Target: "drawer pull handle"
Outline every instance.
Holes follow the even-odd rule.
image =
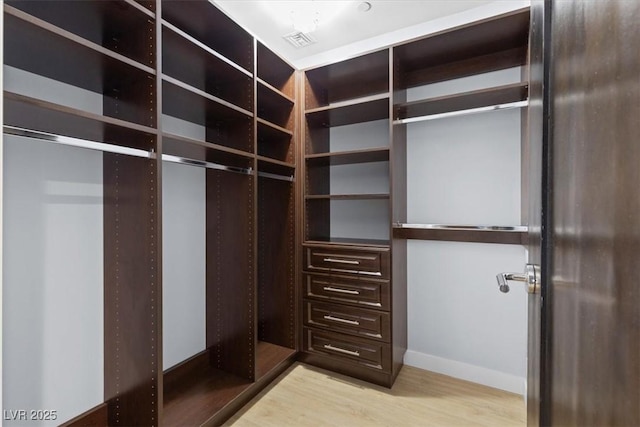
[[[361,293],[358,291],[354,290],[350,290],[332,287],[330,286],[326,286],[322,288],[326,291],[332,292],[339,293],[354,295],[358,295]]]
[[[356,326],[359,326],[360,324],[358,321],[350,320],[332,316],[330,315],[325,315],[322,317],[326,320],[328,320],[343,323]]]
[[[360,263],[359,261],[351,260],[347,260],[331,258],[324,258],[323,261],[325,262],[329,262],[343,264],[355,265],[359,265]]]
[[[326,349],[331,350],[342,353],[358,357],[361,355],[358,351],[353,351],[340,348],[329,344],[325,344],[323,347]]]

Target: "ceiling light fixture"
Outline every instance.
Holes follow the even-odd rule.
[[[262,2],[266,11],[285,25],[293,27],[294,30],[304,33],[310,33],[315,31],[321,26],[325,25],[340,15],[347,6],[354,1],[350,0],[318,0],[276,1],[272,0]]]

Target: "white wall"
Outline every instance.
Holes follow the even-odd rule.
[[[448,242],[408,241],[409,350],[404,360],[408,364],[523,394],[526,374],[527,296],[523,289],[516,287],[508,295],[498,292],[495,274],[505,271],[522,271],[526,260],[523,246]],[[483,225],[520,225],[520,157],[521,135],[520,109],[509,110],[407,124],[408,222]],[[519,81],[521,71],[517,68],[411,89],[408,94],[409,100],[425,98]]]
[[[206,212],[205,169],[164,162],[163,168],[163,361],[164,370],[198,353],[206,348],[205,314],[206,232]]]
[[[57,420],[41,425],[56,425],[78,415],[103,401],[103,245],[102,153],[60,146],[29,139],[4,136],[3,245],[3,410],[48,409],[58,411]],[[99,95],[10,67],[3,66],[5,89],[97,113],[102,112],[102,99]]]
[[[99,152],[70,148],[37,141],[4,136],[4,204],[3,243],[4,247],[3,352],[4,373],[3,384],[4,409],[50,409],[58,411],[58,420],[41,425],[57,425],[103,402],[103,241],[102,156]],[[26,423],[5,421],[5,425],[24,425]]]

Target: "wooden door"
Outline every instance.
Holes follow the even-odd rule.
[[[543,303],[546,293],[544,276],[548,270],[544,257],[546,250],[544,243],[546,237],[544,222],[547,218],[542,214],[547,205],[546,195],[547,177],[545,143],[549,125],[544,119],[547,115],[548,106],[546,93],[548,88],[544,77],[548,74],[547,61],[548,52],[545,52],[546,6],[544,0],[533,1],[531,6],[529,92],[529,105],[527,119],[527,141],[523,176],[526,181],[523,186],[527,191],[526,221],[528,225],[528,264],[540,266],[541,270],[540,287],[536,293],[530,293],[528,297],[528,345],[527,368],[527,426],[537,426],[545,423],[544,406],[540,404],[545,399],[544,378],[546,371],[546,341],[541,338],[545,336],[545,313],[546,307]]]
[[[640,2],[635,0],[584,1],[551,1],[551,132],[549,141],[551,165],[550,209],[544,212],[551,214],[551,241],[544,244],[549,248],[550,278],[545,304],[550,303],[550,311],[546,315],[552,326],[548,333],[550,349],[547,382],[549,393],[547,404],[549,419],[544,424],[571,426],[640,426],[640,283],[637,278],[640,261],[640,138]]]

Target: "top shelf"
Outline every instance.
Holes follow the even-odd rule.
[[[341,102],[327,106],[306,110],[306,116],[308,124],[313,127],[330,127],[347,125],[385,119],[389,118],[389,98],[388,93],[384,93],[354,100]]]
[[[257,44],[257,77],[283,94],[290,99],[294,98],[295,80],[295,69],[277,55],[271,51],[258,41]]]
[[[74,35],[139,63],[153,68],[155,64],[154,33],[154,25],[150,18],[149,14],[154,15],[138,3],[130,1],[23,1],[7,0],[5,4],[4,11],[28,19],[28,16],[20,15],[17,11],[23,12],[28,15],[50,24]]]
[[[180,1],[162,0],[162,18],[195,39],[234,62],[248,72],[252,73],[254,63],[253,46],[253,39],[251,35],[214,5],[205,1]]]
[[[331,105],[352,99],[366,97],[384,92],[389,92],[389,52],[387,49],[358,57],[345,61],[305,71],[305,106],[307,110]]]
[[[526,63],[529,28],[529,9],[527,8],[437,33],[418,40],[394,47],[395,68],[398,72],[395,84],[397,89],[403,89],[522,65]]]

